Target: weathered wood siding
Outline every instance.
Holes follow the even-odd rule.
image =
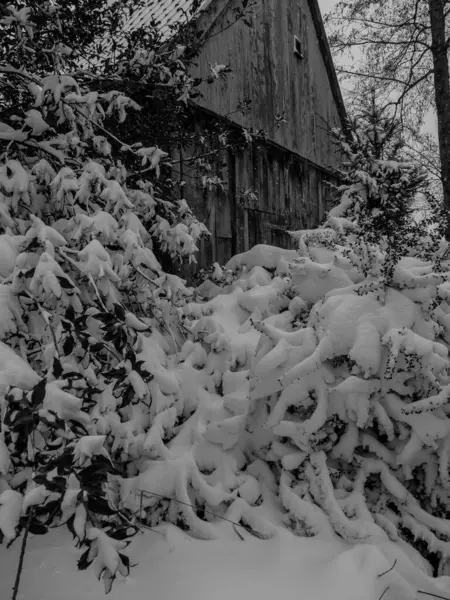
[[[226,29],[228,23],[232,18],[228,3],[224,0],[222,10],[211,29],[198,61],[198,74],[204,78],[211,72],[210,64],[229,64],[233,70],[226,78],[201,89],[205,97],[199,102],[209,109],[221,115],[227,115],[240,125],[268,132],[271,139],[280,145],[324,167],[336,165],[337,157],[336,151],[329,138],[327,127],[342,126],[308,0],[257,0],[251,14],[249,27],[241,21]],[[251,100],[250,110],[246,115],[237,112],[239,104],[246,100]],[[294,52],[294,35],[301,40],[303,58],[298,57]],[[205,27],[212,16],[206,12],[199,21],[200,27]],[[277,116],[285,116],[287,123],[275,128]],[[217,2],[212,2],[211,9],[217,13]]]
[[[329,170],[340,160],[328,136],[328,127],[342,126],[336,95],[323,54],[323,40],[318,40],[317,15],[310,11],[310,0],[257,0],[249,28],[242,21],[228,28],[234,0],[224,0],[211,3],[209,11],[203,14],[199,22],[200,29],[207,29],[207,40],[199,58],[195,74],[206,78],[211,72],[211,64],[229,64],[234,71],[225,78],[203,88],[204,98],[199,102],[207,111],[201,111],[196,126],[200,129],[207,124],[208,115],[222,115],[239,126],[265,131],[270,139],[263,145],[257,144],[239,153],[224,152],[216,159],[213,174],[218,174],[224,182],[223,189],[206,190],[201,186],[201,175],[181,164],[183,177],[187,182],[184,194],[198,218],[204,221],[213,236],[200,247],[199,267],[209,266],[213,262],[225,263],[233,254],[244,251],[259,243],[290,247],[292,242],[286,231],[317,226],[330,204],[332,193],[328,182],[334,182]],[[300,38],[302,58],[294,53],[294,36]],[[250,99],[250,110],[246,113],[239,113],[238,106]],[[282,115],[288,123],[275,127],[276,118]]]
[[[328,173],[295,154],[269,144],[265,145],[255,144],[242,152],[227,152],[216,158],[213,174],[218,174],[223,181],[223,189],[215,187],[211,190],[203,188],[200,175],[194,170],[183,166],[183,175],[188,183],[184,189],[184,195],[197,217],[205,223],[211,233],[211,237],[203,243],[198,259],[200,267],[210,266],[214,261],[224,265],[233,254],[246,251],[254,245],[262,243],[290,248],[292,243],[287,231],[315,227],[331,204],[332,190],[329,184],[336,182]]]

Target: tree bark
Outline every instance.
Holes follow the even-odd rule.
[[[450,87],[449,64],[447,52],[446,33],[444,10],[445,0],[428,0],[430,18],[432,42],[432,51],[434,70],[434,79],[435,97],[438,127],[438,134],[444,201],[445,206],[450,212]],[[446,238],[450,241],[450,223],[448,220],[446,231]]]

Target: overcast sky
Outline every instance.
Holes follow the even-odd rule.
[[[329,10],[335,5],[337,0],[319,0],[320,10],[321,8],[322,13],[323,13]]]
[[[318,0],[319,5],[322,13],[322,15],[326,12],[333,8],[334,5],[336,4],[337,0]]]

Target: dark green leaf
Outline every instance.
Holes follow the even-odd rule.
[[[79,422],[74,420],[69,420],[69,425],[71,429],[75,434],[80,435],[89,435],[89,433],[85,427],[80,423]]]
[[[57,276],[57,278],[62,288],[67,289],[73,289],[74,287],[72,283],[66,278],[65,277]]]
[[[102,322],[106,324],[112,323],[116,321],[116,316],[112,313],[100,312],[94,315],[93,314],[93,318]]]
[[[116,540],[124,540],[133,536],[138,532],[138,528],[134,527],[127,526],[122,528],[107,531],[107,535],[112,538]]]
[[[46,391],[47,380],[48,379],[44,378],[33,388],[31,396],[31,403],[35,408],[42,403],[45,397]]]
[[[30,525],[29,528],[30,533],[34,535],[45,535],[48,531],[48,527],[36,520],[33,520]]]
[[[119,320],[124,321],[125,317],[125,311],[123,307],[117,304],[115,304],[114,307],[114,311],[116,316]]]
[[[66,524],[68,528],[72,535],[73,539],[77,539],[78,537],[74,529],[74,524],[75,514],[74,514],[67,520]]]
[[[74,339],[72,336],[68,336],[65,341],[63,345],[63,352],[65,356],[66,356],[70,355],[75,347],[76,344]]]
[[[109,506],[109,504],[106,499],[98,497],[88,496],[87,509],[95,513],[108,516],[113,515],[117,513],[117,511]]]
[[[124,408],[130,404],[133,398],[135,393],[134,389],[132,385],[128,385],[125,389],[121,397],[121,401],[120,408]]]
[[[73,323],[75,320],[75,311],[73,307],[74,306],[69,305],[67,308],[65,315],[65,317],[69,322]]]
[[[61,363],[58,358],[54,358],[53,365],[53,374],[57,380],[61,376],[63,372],[63,369]]]
[[[88,560],[88,556],[90,549],[89,547],[81,556],[77,562],[78,570],[85,570],[89,567],[92,562],[92,560]]]
[[[127,575],[129,574],[130,570],[130,560],[128,556],[124,554],[120,553],[119,552],[119,556],[121,560],[121,561],[127,570]]]

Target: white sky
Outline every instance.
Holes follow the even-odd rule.
[[[318,0],[319,4],[322,14],[328,11],[333,8],[337,1],[338,0]]]
[[[437,126],[436,117],[434,111],[430,111],[425,120],[424,130],[428,132],[433,133],[437,136]],[[318,0],[319,5],[322,15],[331,10],[336,4],[338,0]]]

